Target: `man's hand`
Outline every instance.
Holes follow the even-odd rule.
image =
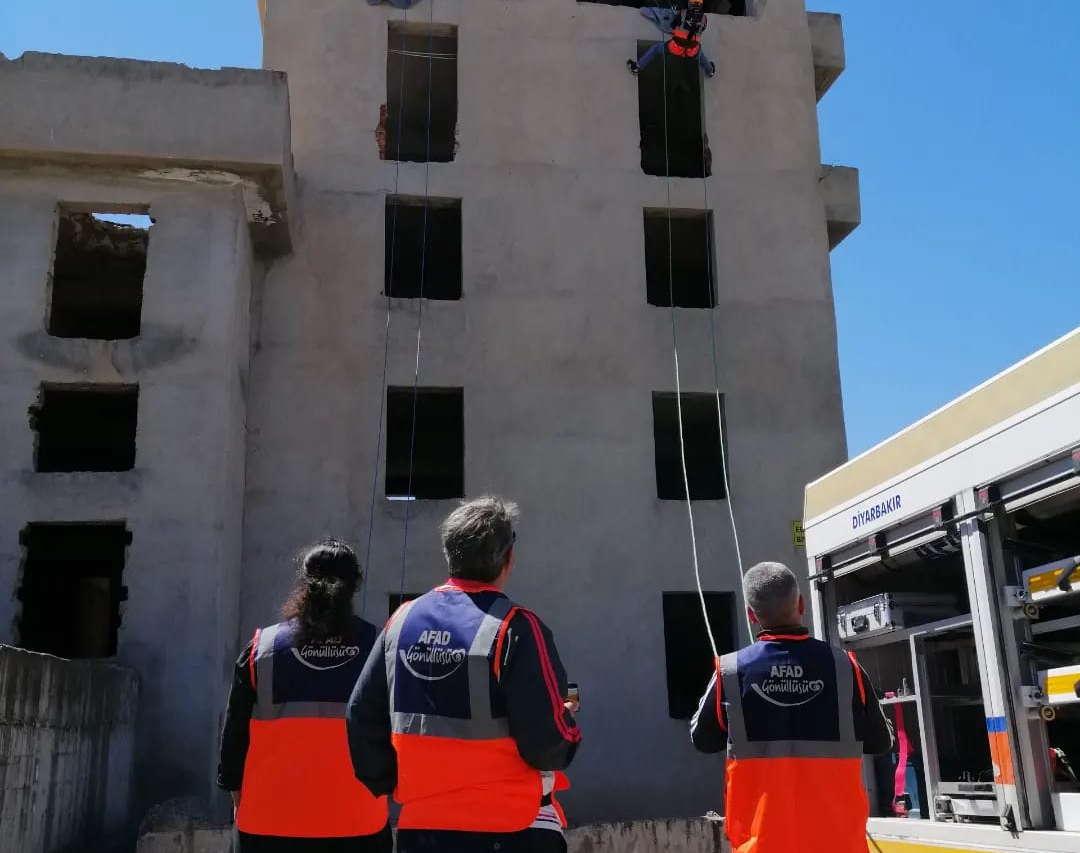
[[[572,715],[576,715],[580,707],[580,703],[576,701],[566,701],[564,704],[565,709]]]
[[[234,791],[230,793],[234,809],[234,818],[235,816],[235,810],[239,807],[241,795],[241,791]]]

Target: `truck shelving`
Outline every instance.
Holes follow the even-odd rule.
[[[866,761],[865,776],[871,807],[868,846],[879,853],[927,851],[1080,851],[1080,629],[1080,333],[1079,329],[806,487],[804,520],[809,592],[816,636],[853,651],[885,698],[885,711],[904,734],[902,750]],[[896,771],[903,752],[908,760],[903,772]]]

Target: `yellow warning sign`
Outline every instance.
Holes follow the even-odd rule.
[[[805,538],[802,521],[792,521],[792,529],[793,545],[796,547],[805,547]]]

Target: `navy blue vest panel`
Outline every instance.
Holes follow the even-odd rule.
[[[344,636],[319,643],[310,643],[297,649],[295,625],[287,624],[278,626],[273,649],[273,704],[313,702],[334,703],[346,703],[378,636],[378,630],[371,624],[355,617]]]
[[[742,713],[748,741],[837,741],[840,737],[836,659],[832,650],[827,644],[811,639],[794,642],[760,641],[738,652],[738,666]],[[845,696],[840,701],[851,702],[850,697]],[[724,697],[729,703],[737,697]]]

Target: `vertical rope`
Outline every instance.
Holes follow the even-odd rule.
[[[408,539],[414,468],[414,457],[416,430],[419,374],[420,376],[423,311],[424,303],[424,285],[426,270],[430,167],[431,157],[431,118],[433,71],[433,41],[434,37],[433,16],[435,0],[430,0],[429,5],[428,80],[426,122],[426,134],[423,218],[418,319],[416,337],[412,407],[412,418],[409,453],[407,493],[410,499],[405,506],[399,596],[404,597],[406,577]]]
[[[405,109],[405,74],[407,59],[403,50],[399,80],[399,95],[393,193],[389,269],[386,274],[385,293],[386,312],[380,388],[380,403],[369,510],[369,524],[363,569],[368,573],[367,580],[362,586],[361,603],[361,617],[365,616],[371,577],[370,561],[373,542],[375,511],[386,404],[388,356],[392,312],[390,290],[395,265],[399,184],[400,172],[403,120]],[[402,21],[404,26],[408,21],[408,7],[403,10]]]

